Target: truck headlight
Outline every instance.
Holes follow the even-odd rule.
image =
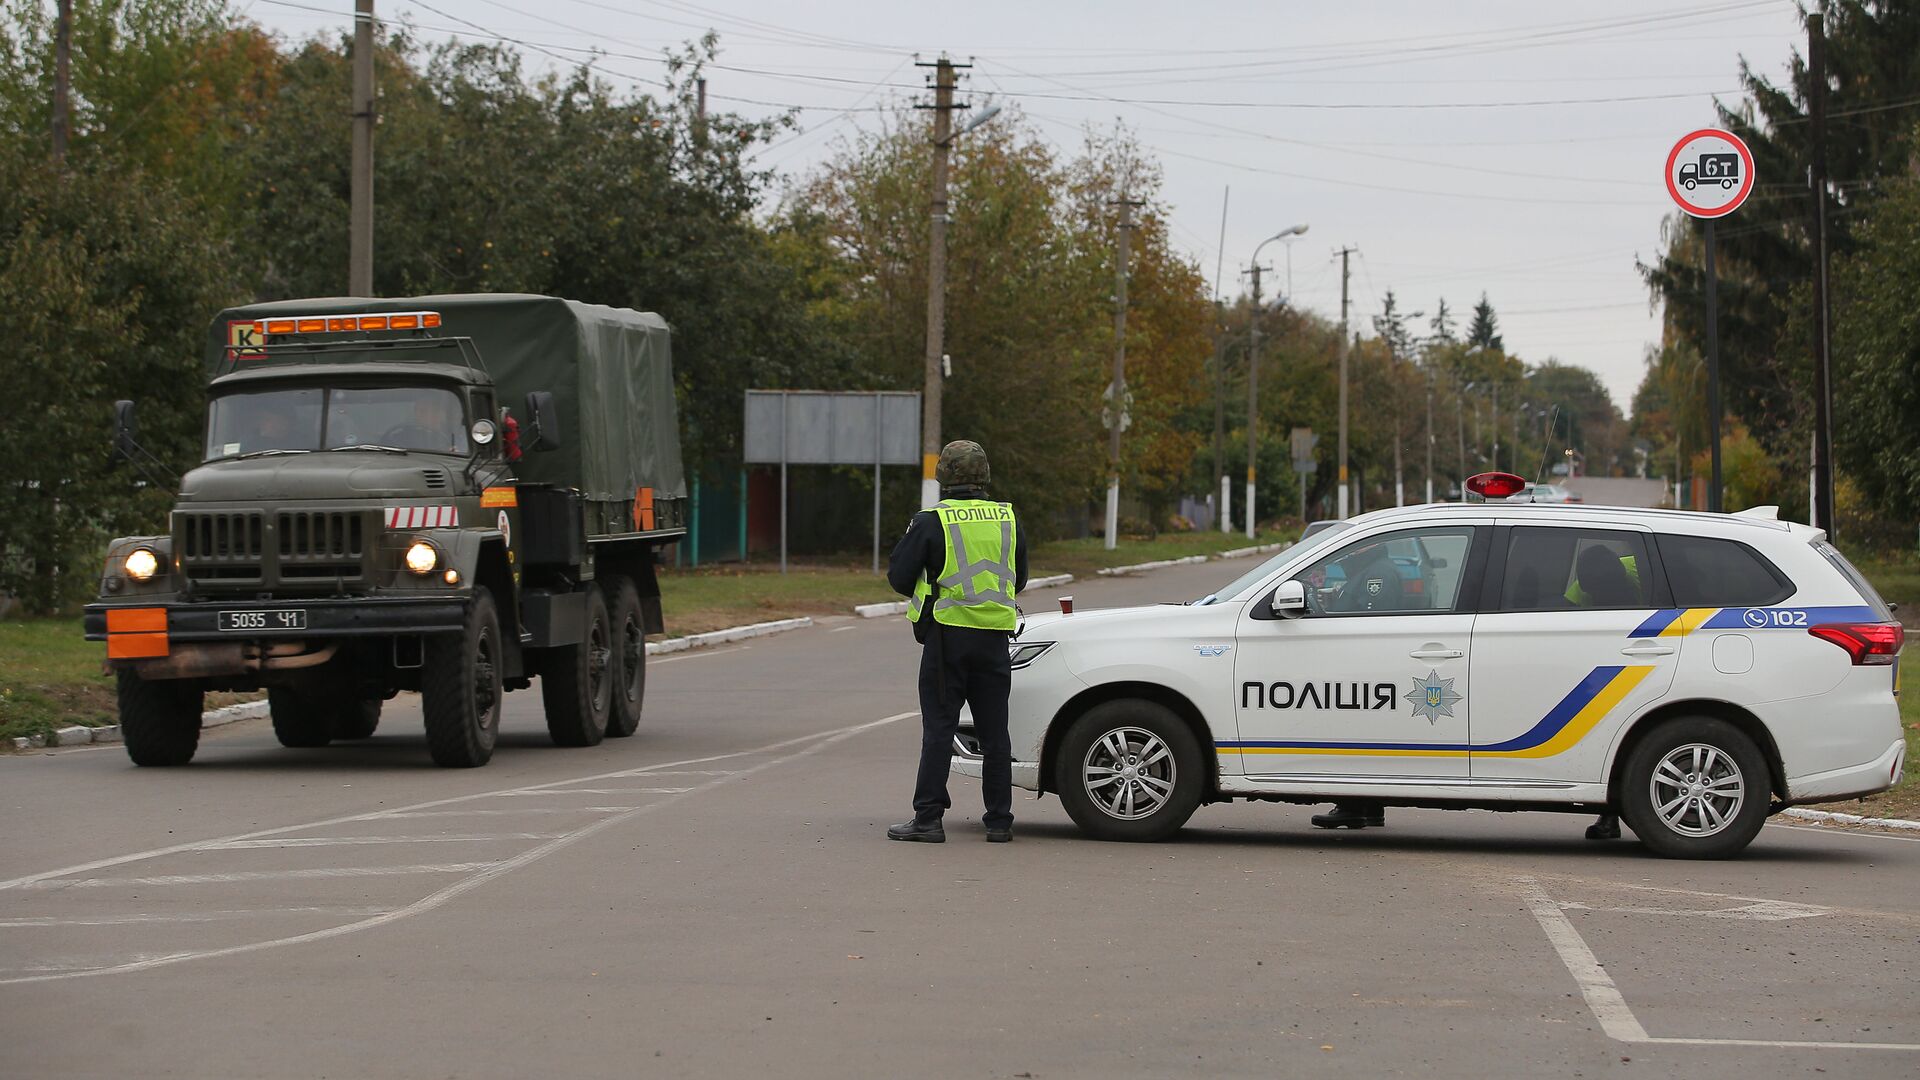
[[[131,579],[144,582],[152,578],[159,568],[158,559],[152,551],[144,547],[135,549],[125,558],[124,569]]]
[[[1019,669],[1030,664],[1053,646],[1054,642],[1013,642],[1010,647],[1010,665],[1012,669]]]
[[[427,540],[417,540],[406,550],[404,558],[406,568],[413,573],[424,575],[432,571],[437,565],[437,549]]]

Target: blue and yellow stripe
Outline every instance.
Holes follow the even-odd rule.
[[[1561,754],[1580,742],[1655,669],[1652,665],[1608,666],[1595,667],[1584,679],[1530,729],[1514,738],[1487,744],[1259,740],[1223,741],[1216,744],[1220,753],[1267,754],[1320,754],[1379,757],[1401,756],[1438,758],[1461,757],[1473,754],[1510,758],[1542,758]]]

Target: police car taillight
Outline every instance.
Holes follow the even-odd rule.
[[[1485,499],[1502,499],[1519,494],[1527,489],[1528,483],[1524,478],[1514,474],[1501,472],[1488,472],[1469,477],[1465,482],[1465,489],[1469,492],[1480,496]]]
[[[1833,623],[1817,625],[1809,628],[1810,635],[1830,642],[1846,650],[1854,666],[1891,665],[1902,649],[1904,642],[1904,628],[1899,622],[1885,623]]]

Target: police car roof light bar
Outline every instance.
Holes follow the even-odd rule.
[[[1469,477],[1465,483],[1465,490],[1486,499],[1502,499],[1525,492],[1530,487],[1524,478],[1514,474],[1502,472],[1486,472]]]

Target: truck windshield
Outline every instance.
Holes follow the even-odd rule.
[[[294,453],[364,446],[464,455],[470,450],[460,400],[453,391],[438,387],[398,386],[339,388],[302,387],[229,393],[213,400],[210,406],[206,460],[273,452]]]

